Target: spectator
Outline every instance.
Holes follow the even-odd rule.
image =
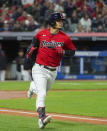
[[[107,31],[107,14],[104,18],[104,29],[106,33]]]
[[[64,19],[63,26],[63,30],[67,32],[71,31],[69,26],[70,26],[68,22],[71,22],[66,19],[66,15],[67,14],[63,13],[63,16],[65,20]]]
[[[10,4],[15,5],[21,5],[21,0],[12,0],[12,3]],[[30,1],[31,1],[32,0],[30,0]]]
[[[9,6],[11,6],[15,5],[16,6],[21,5],[21,0],[1,0],[6,2],[2,2]]]
[[[32,6],[33,10],[32,8],[32,15],[34,19],[35,20],[39,22],[39,15],[40,17],[39,12],[41,7],[40,3],[36,0]]]
[[[97,28],[97,32],[103,32],[104,30],[102,25],[99,25]]]
[[[80,19],[79,23],[83,26],[84,32],[89,32],[91,29],[91,23],[92,25],[91,20],[88,15],[89,14],[84,14],[84,16]]]
[[[18,18],[19,17],[21,16],[23,12],[23,9],[20,5],[16,10],[13,15],[14,20],[16,21]]]
[[[88,0],[88,3],[92,10],[94,9],[96,5],[95,6],[95,1],[93,0]]]
[[[40,24],[44,24],[45,23],[44,18],[45,20],[45,14],[47,9],[48,11],[49,2],[45,0],[41,6],[40,9],[39,15],[40,19],[39,18],[40,21],[39,22]]]
[[[33,5],[35,0],[21,0],[22,5],[26,6],[30,6]]]
[[[7,65],[6,58],[4,51],[2,49],[2,44],[0,42],[0,81],[4,81],[5,80],[6,66]]]
[[[107,4],[107,0],[103,0],[103,3],[106,4]]]
[[[55,3],[54,12],[64,12],[63,2],[60,0],[57,2],[59,3]]]
[[[78,12],[79,19],[80,18],[82,17],[86,14],[88,14],[90,18],[91,16],[91,9],[87,7],[89,6],[85,5],[84,5],[81,10],[81,11]]]
[[[77,12],[78,11],[74,10],[71,17],[69,25],[69,31],[74,32],[76,29],[79,22],[78,15],[77,17]]]
[[[8,3],[8,1],[6,0],[0,0],[0,6],[4,4],[4,3]]]
[[[84,0],[76,0],[76,8],[77,6],[78,10],[81,10],[82,9],[83,1]]]
[[[103,21],[102,16],[103,15],[99,14],[97,16],[93,18],[92,23],[92,28],[93,30],[91,31],[97,32],[98,26],[102,25],[101,26],[103,25]]]
[[[27,14],[24,10],[22,14],[22,15],[17,18],[18,23],[19,22],[27,20]]]
[[[66,17],[69,18],[70,18],[74,9],[76,9],[76,6],[74,1],[73,4],[71,0],[67,0],[65,1],[64,2],[64,12],[66,13]]]
[[[92,10],[90,6],[87,1],[88,0],[84,0],[82,6],[81,10],[84,10],[85,11],[84,7],[85,7],[87,12],[83,12],[86,13],[90,13]]]
[[[95,7],[92,12],[92,16],[91,14],[92,20],[100,13],[101,13],[98,7]]]
[[[1,2],[0,0],[1,5],[0,12],[0,32],[2,31],[35,31],[35,29],[39,28],[42,23],[42,25],[44,24],[46,28],[47,26],[47,15],[48,17],[49,13],[56,12],[61,12],[65,14],[67,19],[64,23],[65,23],[64,30],[68,32],[69,31],[73,32],[76,30],[74,29],[71,30],[71,27],[75,27],[72,25],[74,24],[73,22],[75,18],[74,16],[75,14],[79,21],[84,17],[84,14],[88,14],[90,20],[87,21],[92,21],[92,25],[90,29],[89,27],[88,33],[90,31],[97,32],[97,29],[99,25],[98,23],[102,21],[102,24],[104,24],[106,20],[105,21],[105,17],[107,14],[107,9],[106,0],[11,0],[5,1],[7,0],[2,0]],[[31,15],[33,19],[33,20],[29,21],[28,16],[29,15]],[[100,20],[96,17],[100,16],[98,15],[101,14],[101,16]],[[104,27],[103,30],[103,31],[107,32],[107,31]],[[19,21],[19,23],[16,22]],[[14,29],[12,28],[13,26],[14,28]],[[84,30],[85,32],[87,31],[85,30]],[[103,22],[102,20],[103,18]],[[19,26],[19,30],[18,29]]]
[[[49,3],[49,8],[46,10],[45,15],[45,24],[44,24],[46,28],[48,24],[48,17],[52,12],[53,14],[54,10],[55,4],[53,3]]]
[[[11,6],[8,10],[7,14],[8,14],[9,19],[14,19],[13,15],[14,15],[15,10],[16,12],[16,6]]]
[[[102,11],[102,16],[107,16],[107,5],[104,5]]]
[[[102,8],[103,6],[103,0],[95,0],[95,3],[98,8]]]
[[[78,11],[74,10],[71,17],[71,23],[74,24],[78,24],[79,20],[78,19],[77,12]]]
[[[13,31],[15,32],[19,32],[23,31],[23,29],[20,25],[19,22],[15,22],[17,23],[13,25]]]
[[[83,26],[80,24],[77,26],[77,30],[76,28],[75,33],[84,32]]]
[[[3,30],[3,22],[0,17],[0,32],[4,31]]]

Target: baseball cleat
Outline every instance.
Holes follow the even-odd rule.
[[[50,116],[46,116],[43,120],[41,119],[38,120],[38,124],[40,129],[42,129],[50,122],[52,117]]]
[[[44,128],[44,125],[42,119],[39,119],[38,122],[39,128],[42,129]]]
[[[27,93],[27,97],[30,99],[31,99],[34,93],[32,93],[34,92],[29,90]]]

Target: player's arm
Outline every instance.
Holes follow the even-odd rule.
[[[39,42],[36,37],[33,37],[31,44],[32,47],[39,47]]]
[[[75,50],[65,50],[64,53],[64,55],[69,56],[74,56],[75,54]]]
[[[30,45],[27,50],[26,55],[26,56],[28,60],[30,56],[33,52],[35,50],[39,47],[39,42],[34,36]]]
[[[76,50],[74,45],[71,39],[67,36],[66,35],[67,38],[64,45],[64,55],[69,56],[74,56],[75,54],[75,50]]]

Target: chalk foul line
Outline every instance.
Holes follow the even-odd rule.
[[[103,124],[107,125],[107,118],[95,118],[83,116],[77,116],[71,115],[57,114],[51,113],[47,113],[47,115],[51,115],[52,117],[56,119],[62,120],[65,119],[63,120],[68,120],[72,121],[70,120],[74,121],[72,120],[77,121],[86,122],[87,120],[87,123],[97,123],[95,124],[100,123],[98,124]],[[0,109],[0,113],[2,114],[3,113],[7,113],[8,115],[8,113],[12,114],[13,113],[25,115],[27,116],[28,115],[33,115],[37,116],[38,114],[35,112],[21,111],[17,110],[5,109]]]

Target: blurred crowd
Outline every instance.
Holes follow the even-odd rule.
[[[1,1],[0,2],[0,32],[7,31],[12,31],[16,32],[25,31],[35,31],[36,29],[43,28],[47,27],[48,23],[48,17],[50,13],[55,12],[62,12],[64,16],[66,19],[64,22],[64,28],[63,30],[67,32],[75,32],[73,33],[82,32],[107,32],[107,0],[3,0]]]
[[[107,32],[107,0],[1,0],[0,3],[0,32],[20,32],[35,31],[40,29],[41,28],[46,28],[48,25],[48,15],[54,12],[61,12],[65,18],[63,31],[67,32],[71,32],[75,33],[82,32]],[[31,79],[31,68],[27,67],[24,66],[25,60],[24,53],[23,49],[20,49],[17,56],[15,60],[16,66],[16,79],[18,80],[22,80],[27,81]],[[2,43],[0,43],[0,81],[4,81],[5,80],[5,76],[7,64],[7,61],[5,53],[2,49]]]

